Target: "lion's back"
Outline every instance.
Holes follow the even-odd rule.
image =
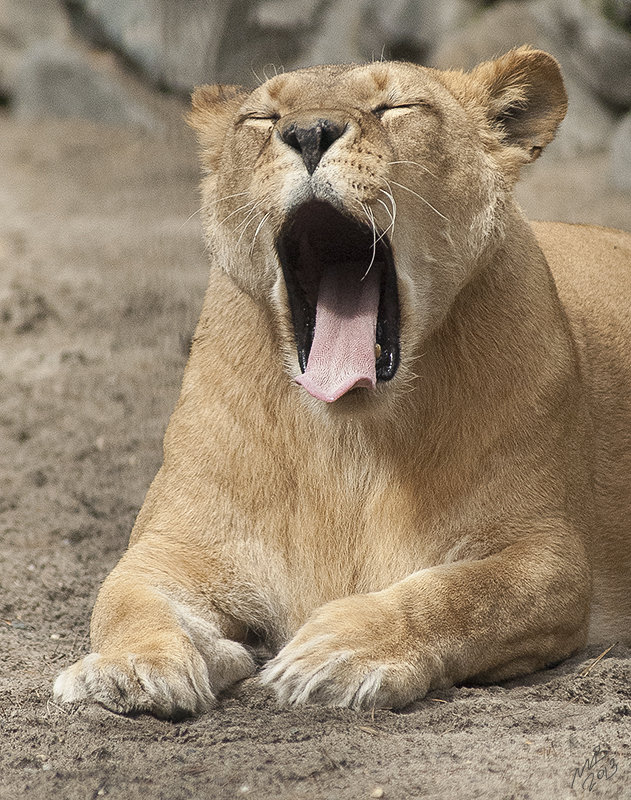
[[[601,227],[555,223],[535,223],[533,227],[548,261],[577,346],[593,429],[593,436],[587,456],[593,464],[596,518],[594,531],[595,599],[591,630],[594,635],[607,629],[611,615],[623,613],[631,624],[631,466],[631,234]]]
[[[594,402],[606,401],[610,394],[617,408],[626,405],[631,423],[631,233],[597,226],[544,222],[532,223],[536,236],[548,262],[581,359],[584,377],[595,395]]]

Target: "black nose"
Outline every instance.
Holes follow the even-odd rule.
[[[310,125],[303,127],[294,121],[281,129],[280,136],[285,143],[300,153],[309,174],[313,174],[326,150],[344,133],[347,126],[327,119],[317,119]]]

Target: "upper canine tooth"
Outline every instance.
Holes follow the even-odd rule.
[[[376,342],[375,347],[375,360],[379,359],[382,353],[382,349],[380,344]]]

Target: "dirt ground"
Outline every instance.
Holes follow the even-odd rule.
[[[75,122],[26,123],[0,116],[0,798],[169,798],[256,798],[350,800],[377,798],[515,798],[631,797],[631,650],[618,645],[591,667],[599,651],[589,650],[553,669],[498,686],[457,688],[433,694],[400,714],[380,710],[373,714],[316,708],[280,709],[254,679],[241,685],[212,712],[192,721],[169,723],[146,717],[127,719],[93,706],[62,709],[50,699],[53,677],[88,648],[88,618],[99,585],[125,547],[132,523],[161,459],[161,438],[179,390],[189,339],[201,306],[207,270],[197,219],[197,168],[193,144],[181,125],[159,138]],[[543,157],[518,194],[531,216],[608,224],[631,230],[631,198],[608,189],[604,159],[596,156],[568,165]]]

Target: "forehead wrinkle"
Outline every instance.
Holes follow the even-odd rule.
[[[256,89],[251,100],[257,105],[273,108],[283,115],[292,110],[308,108],[328,107],[336,102],[336,98],[346,95],[353,97],[353,104],[358,106],[411,101],[422,92],[432,92],[432,87],[435,82],[427,71],[420,67],[396,62],[376,62],[370,64],[348,65],[338,65],[334,68],[318,67],[281,74],[270,79]]]
[[[277,101],[282,90],[284,81],[282,79],[283,75],[281,78],[275,78],[272,80],[267,82],[261,87],[265,94],[267,99],[272,102]]]
[[[400,94],[400,77],[397,73],[397,64],[388,62],[376,62],[371,64],[359,65],[349,74],[347,84],[353,92],[356,99],[369,104],[388,102]]]
[[[334,85],[327,86],[320,80],[305,76],[302,80],[299,71],[282,76],[278,76],[262,86],[257,101],[275,107],[279,112],[283,113],[291,109],[296,109],[314,104],[319,105],[323,99],[330,97],[334,89]],[[296,80],[291,80],[292,76]]]
[[[392,71],[389,64],[383,63],[377,63],[372,65],[371,64],[370,74],[374,82],[375,88],[378,92],[385,92],[391,80]]]
[[[332,91],[343,76],[357,65],[338,64],[340,65],[318,65],[297,69],[287,73],[282,73],[272,77],[259,87],[268,91],[272,99],[282,101],[294,99],[294,95],[298,95],[306,91],[316,89],[322,91]],[[289,98],[285,97],[286,92],[290,94]]]

